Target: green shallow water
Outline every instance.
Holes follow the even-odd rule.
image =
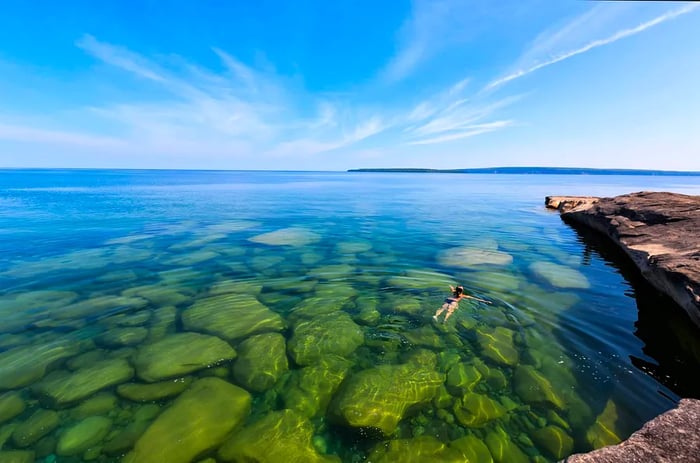
[[[0,201],[3,257],[0,263],[0,456],[29,462],[134,461],[400,461],[547,462],[621,441],[652,417],[674,406],[679,397],[700,393],[684,373],[699,366],[700,350],[680,315],[659,318],[656,312],[673,313],[674,306],[645,287],[605,243],[569,228],[542,206],[544,194],[616,194],[643,189],[670,189],[698,194],[700,182],[692,178],[382,174],[124,171],[3,171]],[[492,302],[463,301],[448,323],[435,323],[431,317],[457,282],[472,295]],[[676,340],[680,353],[658,347],[665,336]],[[669,326],[650,334],[660,318]]]

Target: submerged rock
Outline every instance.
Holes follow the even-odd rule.
[[[112,425],[112,421],[108,418],[100,416],[91,416],[70,427],[61,434],[58,441],[56,449],[56,454],[60,456],[69,456],[81,454],[104,439],[108,433]]]
[[[290,379],[281,392],[282,397],[286,408],[294,410],[307,417],[312,418],[324,414],[333,395],[346,376],[351,366],[351,362],[343,357],[332,355],[325,355],[317,364],[294,370]]]
[[[700,421],[700,400],[692,399],[681,399],[678,407],[662,414],[646,423],[641,429],[635,432],[625,441],[617,445],[610,445],[588,453],[572,455],[567,458],[568,463],[621,463],[663,461],[668,462],[696,462],[700,453],[700,434],[697,430],[697,426]]]
[[[586,433],[586,439],[591,447],[595,449],[611,445],[619,444],[621,440],[617,433],[615,424],[618,420],[618,415],[615,403],[610,399],[601,414],[597,416],[595,421],[589,428]]]
[[[291,356],[298,365],[310,365],[316,363],[325,356],[331,354],[346,356],[350,354],[365,341],[362,330],[351,318],[346,312],[338,312],[330,314],[322,315],[312,319],[301,319],[294,324],[292,337],[289,341],[287,347]]]
[[[71,410],[70,415],[73,419],[81,420],[90,416],[101,415],[107,415],[117,407],[117,397],[113,394],[109,392],[101,392],[80,403],[80,404]]]
[[[147,402],[160,400],[178,395],[188,388],[192,381],[192,377],[186,377],[153,383],[148,384],[136,383],[128,383],[122,384],[117,387],[117,394],[121,397],[138,402]]]
[[[506,414],[506,409],[498,402],[483,394],[471,393],[467,393],[463,398],[456,402],[454,408],[454,413],[459,422],[465,426],[472,427],[479,427],[501,417]]]
[[[128,346],[133,346],[139,344],[145,340],[148,335],[148,330],[143,327],[132,327],[128,328],[111,328],[95,338],[95,342],[100,345],[107,347],[116,348]]]
[[[28,447],[36,442],[46,435],[52,432],[59,425],[59,416],[56,411],[43,409],[39,409],[28,418],[16,427],[12,435],[12,441],[18,447]]]
[[[331,412],[335,420],[354,427],[371,427],[379,429],[386,435],[391,435],[396,429],[398,423],[404,416],[408,408],[414,405],[430,402],[437,393],[444,381],[443,375],[429,368],[422,367],[415,362],[402,365],[382,365],[359,372],[348,378],[341,389],[336,395],[331,406]]]
[[[0,390],[18,388],[31,384],[44,376],[47,368],[54,363],[78,353],[80,349],[79,345],[73,342],[65,341],[47,343],[40,345],[32,345],[19,347],[0,353]]]
[[[544,449],[549,456],[558,460],[568,457],[573,449],[574,443],[573,438],[567,434],[565,430],[555,425],[550,425],[543,428],[533,430],[530,434],[533,440],[539,448]]]
[[[193,305],[182,313],[182,322],[186,330],[203,332],[216,335],[228,341],[232,341],[258,333],[268,331],[281,331],[284,327],[284,322],[280,316],[269,309],[252,296],[244,294],[226,294],[200,299]]]
[[[487,446],[482,440],[473,435],[467,435],[451,442],[449,446],[460,450],[468,463],[493,463],[493,459]]]
[[[470,268],[475,266],[486,265],[505,266],[513,263],[513,257],[507,253],[493,249],[484,249],[467,246],[444,250],[438,254],[437,259],[440,264],[447,267]]]
[[[535,405],[540,404],[549,404],[559,409],[564,409],[565,405],[564,401],[555,390],[549,380],[541,373],[531,366],[526,365],[516,367],[513,376],[513,382],[515,391],[522,400],[526,403]]]
[[[0,395],[0,424],[10,420],[24,411],[26,407],[26,403],[18,392],[10,392]]]
[[[546,281],[551,285],[557,288],[569,288],[586,289],[590,287],[590,283],[586,277],[580,272],[570,267],[552,262],[546,261],[539,261],[530,265],[529,270],[538,277]]]
[[[59,320],[74,319],[89,317],[105,316],[115,313],[130,311],[141,309],[148,304],[148,300],[138,297],[133,297],[115,296],[111,295],[97,297],[74,303],[64,307],[59,310],[52,311],[51,317]]]
[[[134,356],[132,361],[138,377],[148,382],[155,382],[170,378],[181,377],[191,372],[210,367],[219,363],[236,358],[236,352],[229,344],[217,337],[196,333],[186,332],[170,335],[161,340],[149,345],[142,346]]]
[[[509,366],[515,366],[519,360],[519,353],[514,343],[514,332],[506,327],[499,326],[491,330],[483,326],[477,329],[476,334],[478,343],[482,350],[483,355],[489,359],[499,364]]]
[[[10,451],[0,451],[0,462],[5,463],[35,463],[35,452],[27,450],[12,450]]]
[[[271,388],[288,369],[285,339],[280,333],[266,333],[248,338],[238,346],[238,357],[233,367],[233,375],[237,382],[252,391],[261,392]]]
[[[285,246],[300,247],[315,243],[321,240],[321,236],[305,228],[299,227],[290,227],[262,234],[249,238],[249,241],[256,243],[264,244],[272,246]]]
[[[218,378],[203,378],[193,383],[191,387],[176,399],[148,428],[138,440],[133,450],[121,462],[126,463],[156,462],[181,463],[189,463],[192,459],[206,451],[217,448],[231,431],[249,415],[251,403],[251,395],[242,389]]]
[[[261,463],[293,462],[316,463],[340,463],[340,459],[336,456],[322,455],[312,446],[313,426],[306,418],[292,410],[274,411],[239,431],[219,449],[218,455],[219,459],[224,461],[239,462],[247,461]]]
[[[505,430],[498,425],[493,431],[489,432],[485,438],[485,442],[492,456],[495,463],[529,463],[530,459],[511,438]]]
[[[465,456],[460,449],[449,447],[431,436],[421,436],[410,439],[396,439],[377,444],[370,453],[368,460],[374,463],[415,462],[465,463]],[[473,460],[466,460],[470,463]]]
[[[105,388],[128,381],[134,376],[134,370],[125,359],[113,359],[99,362],[73,372],[66,370],[54,371],[40,382],[32,386],[32,391],[46,401],[55,406],[64,406],[85,398]]]

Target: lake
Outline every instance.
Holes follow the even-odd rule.
[[[26,461],[48,462],[227,461],[393,461],[548,462],[624,440],[651,418],[675,406],[680,397],[700,395],[690,375],[700,367],[700,344],[678,307],[646,285],[620,252],[595,234],[569,227],[543,205],[546,194],[610,196],[648,189],[700,195],[700,177],[302,172],[69,170],[0,170],[0,449]],[[464,299],[448,322],[431,318],[457,283],[474,299]]]

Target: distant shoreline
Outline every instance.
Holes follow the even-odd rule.
[[[461,173],[484,174],[534,174],[539,175],[543,174],[558,175],[628,175],[651,176],[700,176],[700,172],[696,171],[675,171],[655,170],[633,169],[609,169],[587,168],[551,167],[490,167],[485,168],[445,169],[413,168],[371,168],[349,169],[348,172],[369,172],[392,173]]]

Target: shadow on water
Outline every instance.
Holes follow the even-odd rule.
[[[644,277],[628,256],[609,238],[597,232],[576,224],[567,223],[577,234],[580,241],[584,246],[584,263],[590,260],[593,254],[597,255],[620,273],[631,286],[632,290],[629,295],[635,299],[638,310],[638,318],[634,325],[635,329],[634,335],[643,342],[642,351],[648,358],[630,355],[631,364],[649,375],[661,384],[680,397],[689,398],[700,398],[700,392],[695,374],[700,368],[700,329],[696,327],[685,311],[669,297],[656,290]]]

